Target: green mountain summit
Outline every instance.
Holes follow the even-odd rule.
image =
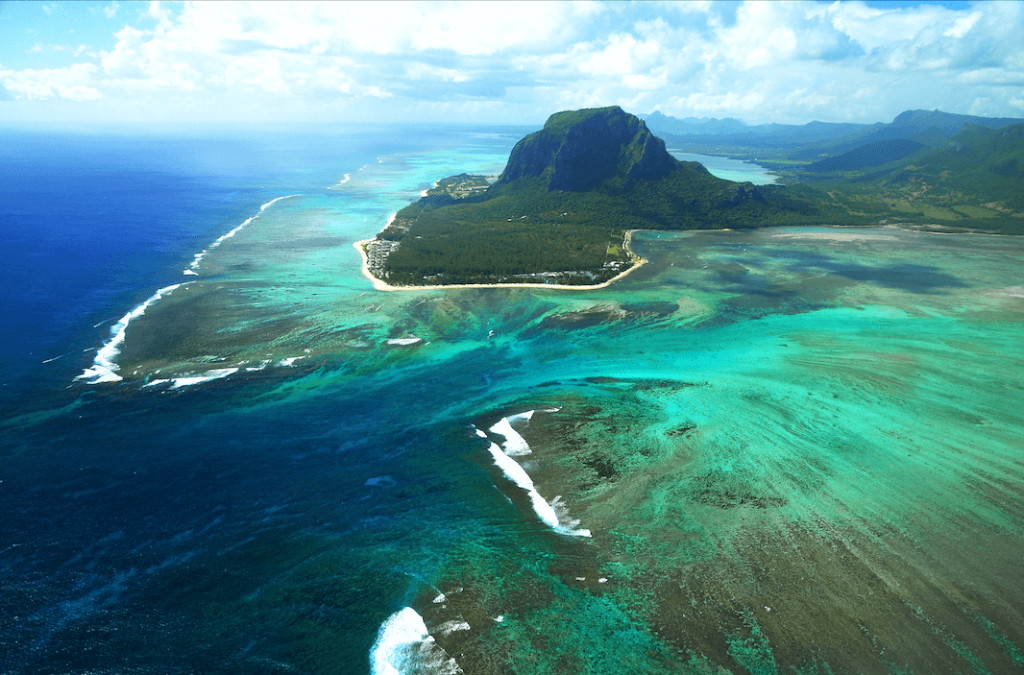
[[[556,113],[549,118],[543,129],[525,137],[515,146],[497,185],[508,185],[522,178],[541,177],[547,179],[547,190],[583,191],[595,189],[608,180],[660,178],[682,165],[667,152],[664,142],[651,133],[644,122],[616,107],[598,109]]]

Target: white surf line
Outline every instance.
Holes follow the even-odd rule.
[[[111,337],[97,352],[92,366],[84,371],[74,380],[85,380],[87,384],[94,384],[120,381],[124,379],[116,373],[120,368],[114,360],[120,353],[120,346],[125,341],[127,327],[132,320],[145,313],[147,308],[165,295],[169,294],[184,284],[175,284],[159,289],[156,293],[122,317],[111,329]]]
[[[387,340],[386,343],[393,346],[409,346],[418,344],[424,341],[422,338],[414,336],[403,338],[392,338]]]
[[[71,353],[72,352],[68,352],[58,356],[47,359],[41,362],[42,364],[46,364],[57,360]]]
[[[489,429],[492,433],[503,436],[505,440],[502,446],[505,454],[509,456],[519,456],[531,454],[532,451],[523,437],[511,427],[511,421],[515,418],[521,418],[530,419],[534,411],[530,411],[526,414],[512,416],[503,418]]]
[[[530,410],[525,412],[505,417],[489,429],[493,433],[504,437],[503,449],[492,442],[489,449],[497,464],[509,478],[529,494],[534,510],[543,522],[562,534],[589,538],[593,535],[589,529],[576,529],[580,523],[575,519],[565,522],[559,519],[554,506],[558,506],[564,513],[565,509],[559,496],[549,503],[541,497],[527,473],[511,456],[531,455],[532,451],[523,437],[511,427],[511,422],[523,419],[529,421],[536,411]],[[477,435],[486,439],[486,434],[477,428]],[[555,412],[560,409],[544,409],[543,412]]]
[[[239,225],[227,233],[217,239],[206,249],[195,255],[193,261],[183,273],[185,275],[194,276],[198,275],[197,271],[202,260],[208,252],[218,247],[226,240],[233,237],[240,231],[260,216],[264,211],[277,202],[288,198],[300,196],[296,194],[292,194],[276,198],[262,205],[256,214],[248,218]]]
[[[504,454],[499,446],[491,442],[488,449],[494,459],[495,463],[511,481],[528,493],[534,511],[545,524],[554,529],[559,527],[559,520],[552,506],[542,498],[535,488],[533,481],[522,467],[510,457]],[[476,428],[477,435],[486,440],[486,433]]]
[[[371,675],[413,675],[417,673],[433,673],[455,675],[463,672],[454,659],[430,636],[422,617],[410,607],[406,607],[391,615],[382,623],[378,631],[376,640],[370,651]]]
[[[228,368],[224,369],[215,369],[207,371],[200,375],[184,376],[175,378],[161,379],[154,380],[143,386],[147,387],[154,386],[165,383],[171,383],[171,388],[176,389],[226,377],[238,372],[239,368]]]

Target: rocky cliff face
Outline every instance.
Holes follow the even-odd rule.
[[[547,178],[547,190],[582,191],[594,189],[608,179],[630,179],[659,178],[681,167],[681,163],[669,155],[662,140],[654,136],[640,119],[615,107],[556,113],[550,117],[542,130],[529,135],[516,145],[497,184],[507,184],[522,178],[539,176]]]

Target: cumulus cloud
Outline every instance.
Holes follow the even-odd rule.
[[[115,46],[100,52],[80,48],[78,64],[64,69],[2,70],[0,77],[12,97],[28,100],[87,99],[176,101],[175,94],[188,93],[192,102],[210,101],[211,116],[231,99],[259,100],[291,111],[320,109],[326,101],[346,101],[366,116],[381,114],[449,119],[454,112],[536,121],[557,108],[618,104],[637,112],[661,111],[678,116],[737,116],[751,122],[829,120],[877,121],[916,107],[985,114],[1020,114],[1024,92],[1024,17],[1021,3],[979,3],[957,10],[929,4],[878,10],[861,2],[636,3],[389,3],[197,2],[171,6],[153,2],[143,18],[125,25],[115,34]],[[116,1],[103,10],[112,18],[118,10]]]
[[[91,84],[96,68],[93,64],[77,64],[69,67],[48,69],[26,69],[18,71],[0,70],[0,82],[15,99],[40,100],[58,99],[74,101],[88,101],[100,99],[103,95]]]

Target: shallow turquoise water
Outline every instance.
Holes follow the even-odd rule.
[[[673,151],[670,148],[670,152],[675,158],[685,161],[698,162],[705,166],[711,174],[722,179],[740,182],[751,182],[758,185],[770,184],[776,182],[776,176],[767,169],[753,162],[723,157]]]
[[[9,672],[369,672],[373,657],[392,658],[404,672],[426,672],[427,661],[473,672],[1011,672],[1024,666],[1019,559],[1024,550],[1020,428],[1024,422],[1021,242],[1016,239],[903,231],[809,229],[637,234],[634,247],[651,262],[608,289],[578,292],[518,288],[378,293],[361,274],[353,242],[374,234],[391,214],[438,178],[459,172],[496,173],[508,149],[486,145],[381,157],[345,182],[280,200],[202,260],[197,275],[130,322],[118,361],[124,381],[52,392],[4,421],[9,545],[3,641],[22,652],[4,665]],[[531,451],[513,457],[566,528],[545,525],[521,480],[496,466],[487,447],[509,441],[493,428],[503,417],[535,410],[512,423]],[[433,642],[401,646],[383,626],[407,606],[421,616]],[[189,386],[149,383],[232,369],[229,375]]]

